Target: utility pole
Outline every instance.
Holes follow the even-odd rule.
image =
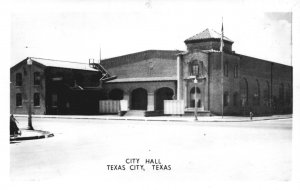
[[[194,93],[195,105],[194,113],[195,119],[193,120],[198,121],[197,114],[197,101],[198,103],[197,98],[197,81],[198,83],[196,75],[194,80],[195,88],[194,86],[195,90],[195,95]]]
[[[32,94],[32,61],[30,57],[28,57],[27,60],[28,69],[29,75],[28,88],[29,92],[28,99],[28,129],[30,130],[34,130],[33,126],[32,125],[32,102],[31,104],[32,100],[31,102]]]

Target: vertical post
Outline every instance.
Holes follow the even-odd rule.
[[[198,121],[197,114],[197,89],[196,91],[197,84],[197,80],[196,76],[194,80],[195,88],[194,86],[195,90],[194,96],[195,102],[195,106],[194,113],[195,119],[193,120]]]
[[[29,77],[28,86],[29,90],[28,103],[28,129],[30,130],[34,130],[32,124],[32,108],[31,101],[32,103],[31,98],[32,94],[31,90],[32,91],[31,87],[32,89],[32,61],[29,57],[27,60],[27,62],[29,73]]]
[[[183,91],[182,84],[182,77],[181,72],[182,74],[181,61],[181,54],[178,54],[177,57],[177,100],[181,100],[182,98],[182,89]]]
[[[224,91],[223,93],[224,89],[223,90],[224,83],[223,85],[224,79],[223,80],[224,76],[224,72],[223,59],[223,45],[224,47],[223,37],[224,33],[223,28],[223,18],[222,16],[222,21],[221,36],[220,48],[221,56],[221,90],[222,88],[221,93],[222,93],[221,96],[221,104],[222,108],[221,110],[222,114],[222,118],[223,118],[224,112]]]

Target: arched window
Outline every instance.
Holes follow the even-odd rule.
[[[22,73],[16,73],[16,86],[22,86]]]
[[[266,85],[264,89],[263,100],[264,101],[264,105],[269,107],[270,105],[270,86],[268,81],[266,81]]]
[[[226,90],[226,92],[224,92],[223,99],[224,106],[228,106],[229,104],[229,94]]]
[[[240,82],[240,92],[241,106],[246,106],[248,103],[248,83],[246,78],[243,78]]]
[[[236,91],[233,95],[233,105],[236,106],[238,105],[238,94]]]
[[[260,105],[260,85],[258,80],[256,80],[256,86],[253,96],[253,101],[254,105]]]

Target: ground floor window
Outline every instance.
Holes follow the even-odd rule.
[[[21,93],[17,93],[16,96],[16,105],[17,107],[21,107],[22,105],[22,94]]]
[[[40,93],[34,93],[34,106],[40,106]]]
[[[224,106],[228,106],[229,104],[229,96],[228,92],[224,92],[224,96],[223,97],[224,99],[223,100]]]

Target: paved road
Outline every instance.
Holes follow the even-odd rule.
[[[291,161],[292,119],[246,122],[224,122],[220,123],[206,122],[193,122],[119,121],[84,119],[41,119],[35,118],[33,122],[35,129],[46,130],[54,133],[55,137],[46,139],[26,141],[11,144],[11,176],[13,180],[23,179],[28,180],[39,180],[61,178],[80,178],[111,179],[117,177],[133,177],[137,179],[151,176],[158,179],[185,179],[220,180],[289,180],[291,176]],[[152,165],[144,165],[147,158],[160,159],[161,165],[170,165],[171,170],[153,170]],[[139,158],[139,164],[144,166],[145,170],[130,170],[130,164],[125,164],[126,158]],[[125,165],[126,171],[113,167],[114,171],[108,170],[108,165]],[[26,126],[26,118],[18,118],[21,126]]]

